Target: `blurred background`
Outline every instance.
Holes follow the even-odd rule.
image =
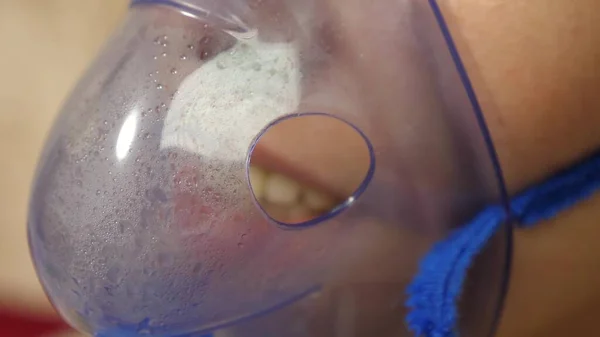
[[[55,315],[38,282],[30,259],[26,238],[26,217],[29,189],[38,155],[50,126],[62,103],[78,79],[111,33],[121,22],[128,5],[128,0],[0,0],[0,73],[4,77],[0,84],[0,152],[4,157],[0,164],[0,201],[2,208],[0,219],[0,336],[30,337],[73,336]]]

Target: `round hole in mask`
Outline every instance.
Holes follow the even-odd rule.
[[[284,116],[274,121],[262,130],[251,145],[247,161],[249,186],[258,205],[270,219],[283,226],[302,227],[315,225],[338,214],[355,202],[367,186],[374,171],[375,162],[372,147],[368,139],[358,128],[339,118],[323,113],[304,113]]]

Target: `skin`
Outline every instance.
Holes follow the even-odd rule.
[[[595,131],[600,122],[600,97],[594,92],[600,85],[600,26],[599,3],[592,0],[558,1],[496,1],[453,0],[445,3],[444,9],[449,17],[454,35],[458,36],[460,49],[474,78],[504,171],[509,188],[513,192],[549,176],[552,172],[570,166],[600,147],[600,134]],[[594,319],[599,313],[600,294],[598,265],[600,258],[595,239],[600,233],[597,223],[600,212],[600,198],[596,196],[534,229],[516,232],[512,280],[498,336],[574,336],[587,334],[596,330]]]
[[[545,0],[447,0],[440,3],[478,96],[500,160],[508,189],[512,195],[581,160],[600,148],[600,133],[596,132],[600,121],[600,97],[597,93],[600,81],[600,3],[594,0],[549,1]],[[595,196],[536,228],[515,233],[514,254],[511,282],[498,335],[502,337],[535,337],[588,335],[596,330],[595,318],[600,314],[600,277],[600,253],[596,239],[600,234],[596,219],[600,218],[600,196]],[[379,39],[364,38],[365,31],[372,27],[372,17],[377,17],[377,25],[384,27],[393,23],[396,18],[389,2],[362,2],[358,0],[330,0],[319,2],[322,12],[345,24],[339,33],[346,37],[344,48],[331,51],[337,55],[334,62],[317,74],[314,85],[323,85],[303,100],[301,111],[326,111],[357,108],[358,104],[327,106],[329,101],[340,101],[340,91],[351,97],[361,97],[359,88],[351,86],[356,78],[379,90],[362,96],[374,95],[374,101],[384,105],[395,103],[386,93],[394,93],[394,76],[388,77],[386,62],[394,61],[377,52],[363,55],[369,62],[355,58],[365,50],[386,51],[386,44]],[[311,151],[294,151],[293,145],[282,147],[280,142],[273,140],[259,144],[255,161],[261,166],[278,170],[294,167],[289,173],[301,179],[307,177],[334,193],[348,192],[356,182],[356,175],[342,169],[351,165],[354,159],[349,155],[345,160],[324,162],[317,157],[307,158]],[[277,21],[268,21],[261,33],[266,40],[277,40],[282,36],[263,34],[279,30]],[[417,178],[428,179],[435,171],[418,172]],[[332,140],[340,140],[340,132],[330,132]],[[290,135],[290,129],[280,128],[282,137]],[[331,83],[346,83],[346,88],[336,88]],[[293,27],[284,31],[293,35]],[[279,2],[263,0],[274,5]],[[300,152],[304,157],[293,157]]]
[[[480,101],[500,159],[509,192],[513,194],[581,160],[600,147],[600,134],[596,131],[600,123],[600,97],[597,93],[600,83],[600,4],[593,0],[549,1],[541,0],[517,1],[495,0],[448,0],[441,4]],[[596,219],[600,218],[600,196],[595,196],[536,228],[515,233],[514,258],[511,283],[498,336],[574,336],[596,330],[595,318],[600,314],[600,277],[600,252],[595,241],[600,232]],[[331,190],[343,190],[347,184],[326,177],[340,167],[333,166],[321,171],[323,181],[329,181]],[[349,8],[354,1],[344,2],[344,8],[334,0],[330,5],[351,20],[357,20]],[[276,146],[267,144],[265,151],[285,162],[290,155],[289,149],[278,151]],[[313,164],[311,171],[312,176],[318,175]]]

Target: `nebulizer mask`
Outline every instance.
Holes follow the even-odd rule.
[[[70,325],[93,336],[370,337],[415,336],[487,336],[492,334],[505,291],[511,229],[501,174],[479,105],[436,1],[282,0],[139,0],[133,2],[126,20],[86,73],[66,103],[47,140],[34,185],[29,214],[29,240],[38,275],[55,308]],[[493,231],[475,233],[443,251],[444,243],[491,204],[502,219]],[[464,247],[478,241],[477,254]]]

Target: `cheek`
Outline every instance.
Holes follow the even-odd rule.
[[[596,113],[600,107],[597,90],[600,85],[598,56],[600,52],[600,2],[594,0],[556,1],[535,0],[519,2],[500,0],[481,1],[475,0],[453,0],[440,2],[478,94],[503,167],[509,189],[514,193],[533,182],[548,176],[554,171],[570,164],[600,146],[600,137],[595,130],[600,121],[600,114]]]

